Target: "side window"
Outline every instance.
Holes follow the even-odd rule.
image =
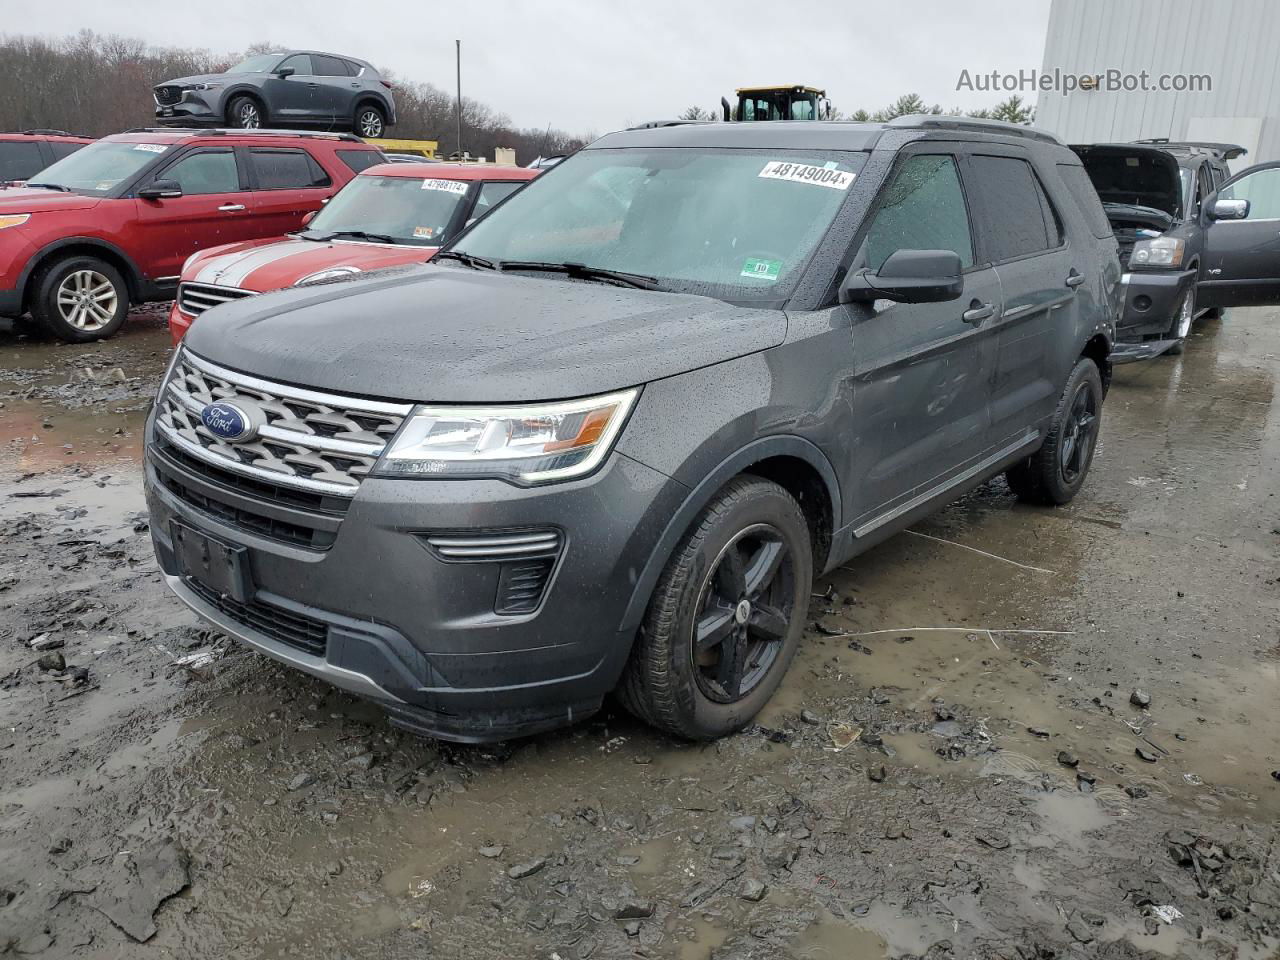
[[[1082,165],[1061,163],[1056,165],[1060,176],[1095,237],[1103,239],[1112,237],[1114,232],[1093,184]]]
[[[523,182],[510,182],[490,181],[482,184],[473,212],[472,219],[474,220],[484,216],[496,205],[523,185]]]
[[[287,58],[278,65],[276,69],[287,68],[292,68],[296,75],[314,75],[311,56],[307,54],[296,54]]]
[[[185,195],[203,195],[239,192],[241,188],[234,153],[229,149],[203,150],[189,154],[163,170],[156,178],[178,181]]]
[[[256,177],[256,188],[260,190],[297,189],[324,187],[331,184],[330,178],[306,152],[301,150],[262,148],[252,148],[250,154]]]
[[[39,144],[35,141],[7,141],[0,144],[0,182],[11,180],[25,180],[45,167]]]
[[[345,64],[350,75],[354,77],[359,77],[365,68],[360,64],[353,61],[344,61]]]
[[[911,156],[902,165],[883,192],[881,201],[865,238],[859,260],[872,270],[878,270],[890,254],[900,249],[945,249],[957,252],[965,269],[974,264],[970,224],[954,156],[929,154]]]
[[[316,75],[322,76],[345,77],[350,75],[345,61],[335,57],[320,55],[312,55],[311,59]]]
[[[344,165],[357,174],[372,166],[386,161],[381,151],[370,149],[365,150],[340,150],[336,151],[338,157]]]
[[[969,161],[970,175],[983,230],[984,248],[991,262],[999,262],[1049,249],[1058,245],[1058,241],[1052,238],[1046,218],[1047,205],[1030,164],[1025,160],[1012,157],[976,154]]]
[[[1280,220],[1280,168],[1273,167],[1248,173],[1220,190],[1218,199],[1245,199],[1251,203],[1246,220]]]
[[[74,142],[62,141],[50,141],[48,145],[51,149],[55,160],[60,160],[82,148],[84,144]]]

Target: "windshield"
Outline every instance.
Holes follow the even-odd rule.
[[[863,153],[780,150],[730,150],[705,148],[589,149],[569,158],[513,196],[459,240],[453,249],[487,260],[574,264],[656,278],[660,289],[701,294],[735,302],[784,299],[791,292],[811,254],[830,225],[864,161]]]
[[[168,145],[145,143],[98,141],[83,148],[46,168],[33,178],[34,183],[61,186],[78,193],[104,195],[123,181],[130,179],[167,150]]]
[[[355,178],[330,201],[309,225],[307,234],[358,232],[385,236],[393,243],[422,246],[438,246],[444,241],[468,189],[468,181],[363,175]]]
[[[283,54],[275,53],[252,56],[228,68],[225,72],[229,74],[250,73],[262,73],[269,72],[280,60]]]

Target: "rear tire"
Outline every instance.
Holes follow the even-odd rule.
[[[231,127],[241,129],[258,129],[263,127],[266,122],[265,112],[259,103],[251,97],[245,96],[237,96],[230,101],[227,110],[227,122]]]
[[[1055,411],[1048,436],[1036,453],[1007,470],[1006,475],[1010,488],[1024,502],[1046,505],[1061,505],[1070,502],[1083,486],[1096,448],[1103,397],[1102,380],[1097,366],[1091,359],[1081,358],[1073,369]]]
[[[623,705],[637,717],[666,732],[691,740],[715,739],[747,726],[773,694],[792,660],[801,638],[813,574],[809,529],[799,505],[785,489],[763,478],[744,475],[729,482],[699,515],[669,561],[658,582],[618,690]]]
[[[376,139],[385,136],[386,122],[385,116],[381,109],[370,104],[362,104],[357,110],[354,118],[353,129],[356,134],[362,138],[369,139]]]
[[[129,307],[128,287],[121,273],[107,262],[92,256],[73,256],[57,262],[42,271],[36,280],[31,302],[31,316],[49,333],[66,342],[81,343],[109,338],[119,331],[127,316]]]

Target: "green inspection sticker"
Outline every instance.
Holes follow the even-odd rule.
[[[739,276],[773,281],[778,279],[782,265],[782,261],[757,258],[747,258]]]

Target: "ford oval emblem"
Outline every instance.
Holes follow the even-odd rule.
[[[249,439],[257,430],[248,413],[232,403],[220,401],[205,406],[200,413],[202,424],[218,439],[229,442],[236,442]]]

